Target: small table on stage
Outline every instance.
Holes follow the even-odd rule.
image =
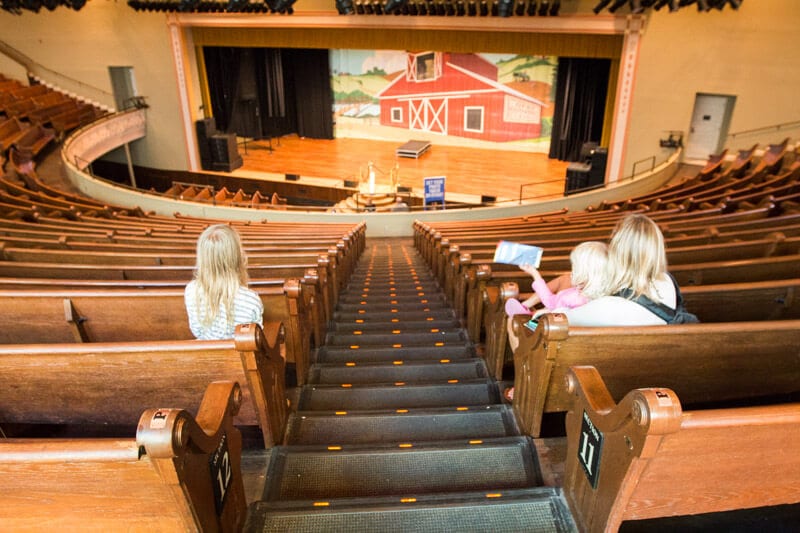
[[[396,155],[400,157],[418,158],[423,154],[431,147],[431,143],[428,141],[410,140],[396,149]]]

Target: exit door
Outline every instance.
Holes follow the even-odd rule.
[[[723,149],[735,101],[735,96],[703,94],[697,93],[685,153],[685,159],[707,160],[709,155],[718,153]]]

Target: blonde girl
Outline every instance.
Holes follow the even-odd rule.
[[[263,305],[259,296],[248,288],[247,259],[241,247],[239,235],[233,227],[223,224],[207,227],[198,238],[194,279],[186,286],[184,294],[190,329],[196,338],[204,340],[225,339],[233,338],[236,325],[254,322],[261,324],[263,315]]]

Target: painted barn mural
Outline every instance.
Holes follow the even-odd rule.
[[[337,137],[362,137],[378,139],[424,138],[435,142],[446,138],[454,144],[478,141],[482,146],[508,149],[513,145],[530,151],[546,151],[549,147],[557,57],[438,52],[434,51],[384,51],[332,50],[331,54],[332,84],[334,95]]]

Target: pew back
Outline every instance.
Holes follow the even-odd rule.
[[[797,350],[800,345],[800,320],[637,327],[570,327],[564,314],[555,313],[542,316],[535,333],[522,326],[523,317],[514,319],[514,327],[519,333],[520,343],[514,354],[515,370],[514,406],[522,429],[533,436],[540,436],[542,413],[567,412],[572,399],[562,387],[569,368],[576,365],[594,365],[603,375],[612,398],[620,399],[631,389],[650,386],[663,386],[675,390],[688,405],[800,392],[800,364]]]
[[[5,439],[0,442],[0,471],[5,489],[4,501],[0,509],[0,523],[5,531],[65,530],[70,531],[179,531],[228,532],[240,531],[246,515],[246,502],[241,472],[241,434],[231,423],[241,401],[239,385],[234,382],[215,382],[208,386],[196,417],[181,409],[148,409],[140,415],[136,439]]]
[[[265,335],[256,324],[238,325],[235,339],[219,341],[191,341],[125,342],[82,344],[34,344],[0,345],[0,387],[4,398],[0,422],[25,424],[108,425],[130,424],[146,405],[180,405],[194,412],[198,409],[206,384],[216,380],[236,381],[242,385],[242,404],[235,421],[238,425],[260,427],[267,447],[281,440],[286,406],[283,397],[284,364],[280,352],[280,324],[269,323]]]
[[[800,502],[800,403],[776,404],[761,406],[687,411],[674,391],[664,387],[635,389],[628,392],[616,404],[597,369],[590,366],[575,366],[568,374],[565,388],[572,397],[567,419],[568,447],[564,481],[565,494],[576,520],[583,531],[616,531],[622,521],[726,511]],[[716,370],[703,368],[697,371],[712,381]]]

